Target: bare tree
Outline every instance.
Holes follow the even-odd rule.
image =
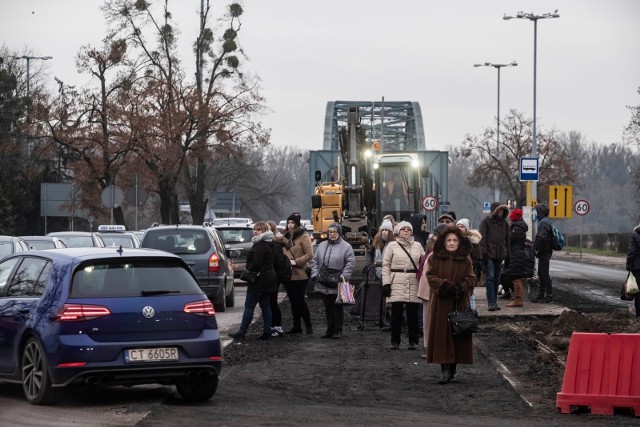
[[[460,148],[455,148],[454,156],[461,156],[471,159],[473,168],[466,181],[474,188],[485,187],[493,188],[499,187],[505,199],[509,198],[517,200],[519,205],[523,205],[526,201],[526,189],[524,183],[519,180],[520,158],[531,157],[532,122],[514,109],[501,123],[501,138],[499,150],[495,139],[495,129],[486,129],[482,135],[468,135]],[[537,136],[537,144],[539,163],[539,185],[538,200],[547,200],[546,188],[551,184],[572,184],[575,180],[575,174],[567,145],[558,135],[555,131],[546,132],[539,129]]]
[[[103,8],[113,29],[110,37],[123,37],[138,54],[138,61],[146,64],[145,73],[147,80],[144,88],[148,101],[142,119],[149,124],[145,144],[139,146],[138,155],[142,157],[147,168],[156,178],[161,204],[162,222],[176,223],[180,221],[178,213],[179,190],[182,188],[190,203],[194,223],[203,221],[206,207],[205,180],[207,169],[218,155],[225,155],[238,151],[238,142],[268,144],[269,132],[262,129],[255,117],[263,108],[257,79],[239,70],[241,51],[238,46],[237,35],[240,28],[239,19],[244,10],[237,4],[231,4],[222,20],[227,24],[221,38],[214,38],[214,32],[207,25],[210,9],[208,0],[202,14],[200,31],[194,44],[198,70],[195,83],[186,77],[176,50],[176,43],[179,33],[173,22],[168,0],[164,0],[160,11],[155,10],[151,3],[143,0],[108,0]]]

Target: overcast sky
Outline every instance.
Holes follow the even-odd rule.
[[[272,112],[262,120],[272,131],[272,143],[314,150],[322,149],[324,114],[327,100],[375,101],[415,101],[421,104],[428,150],[441,150],[460,143],[466,134],[478,134],[488,127],[494,127],[497,108],[497,70],[487,67],[474,68],[473,63],[507,63],[515,60],[519,66],[501,69],[501,114],[513,108],[530,116],[533,109],[533,22],[524,19],[502,20],[503,15],[521,11],[542,14],[558,9],[561,18],[538,21],[537,128],[581,132],[586,140],[606,144],[620,142],[623,129],[631,117],[627,105],[640,105],[640,1],[636,0],[384,0],[245,0],[240,41],[250,60],[244,67],[262,78],[263,94]],[[29,50],[33,55],[54,56],[46,63],[52,88],[54,76],[81,87],[89,78],[75,72],[75,57],[82,44],[98,46],[105,33],[100,0],[0,0],[0,42],[15,51]],[[191,47],[198,22],[199,0],[172,0],[174,16],[182,31],[183,61],[191,67]],[[217,10],[229,1],[214,0]]]

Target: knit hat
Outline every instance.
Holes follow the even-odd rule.
[[[294,213],[293,213],[287,218],[287,222],[292,221],[299,227],[301,226],[301,217],[300,213],[296,212]]]
[[[381,225],[379,229],[380,230],[387,230],[393,232],[393,226],[390,220],[384,220]]]
[[[330,224],[327,229],[332,228],[333,228],[337,229],[339,236],[342,236],[342,228],[340,224],[336,222],[334,222]]]
[[[469,229],[470,231],[470,221],[464,217],[456,222],[456,225],[462,224],[468,232]]]
[[[509,219],[512,221],[517,221],[521,219],[522,219],[522,210],[518,209],[513,209],[509,215]]]
[[[443,214],[438,218],[438,222],[442,221],[444,219],[449,219],[453,224],[455,221],[455,220],[450,214],[446,213],[444,214]]]
[[[413,232],[413,228],[410,222],[405,221],[401,221],[395,226],[394,230],[394,234],[398,235],[400,230],[401,229],[407,227]]]

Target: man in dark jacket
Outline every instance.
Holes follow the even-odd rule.
[[[552,247],[553,232],[551,223],[548,217],[550,211],[549,206],[545,203],[540,203],[535,206],[536,215],[538,223],[538,229],[534,241],[534,248],[538,262],[538,267],[539,289],[536,302],[540,303],[544,302],[548,303],[552,301],[552,283],[549,272],[550,262],[553,250]]]
[[[506,219],[509,212],[508,207],[497,202],[493,202],[491,206],[491,213],[481,221],[479,231],[482,236],[480,243],[481,254],[486,275],[486,290],[488,309],[490,311],[501,310],[497,303],[497,292],[500,280],[502,261],[510,257],[510,234],[509,225]]]

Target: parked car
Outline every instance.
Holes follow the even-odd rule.
[[[49,236],[57,237],[63,241],[68,248],[77,247],[104,247],[106,246],[104,242],[97,234],[93,232],[71,231],[66,231],[62,232],[53,232],[46,234]]]
[[[226,307],[233,307],[235,303],[234,272],[231,258],[238,255],[236,251],[226,249],[223,242],[215,228],[195,225],[170,225],[150,228],[146,231],[141,248],[160,249],[180,256],[190,267],[205,294],[213,301],[216,311],[222,312],[226,311]]]
[[[65,248],[67,247],[63,241],[59,238],[54,236],[20,236],[29,246],[30,250],[51,249]]]
[[[253,227],[249,225],[224,225],[220,226],[216,226],[215,228],[221,236],[227,250],[236,250],[238,254],[233,260],[234,277],[239,278],[242,271],[246,266],[247,255],[252,246]]]
[[[108,385],[173,384],[184,400],[203,401],[212,397],[216,391],[222,363],[222,351],[219,331],[213,306],[201,289],[189,268],[178,256],[155,250],[102,248],[69,248],[54,250],[35,250],[12,255],[0,262],[0,337],[0,381],[21,383],[26,400],[33,404],[53,404],[59,399],[65,387],[79,385]]]
[[[104,242],[106,247],[116,247],[123,246],[121,247],[140,248],[140,241],[134,233],[126,231],[126,227],[122,225],[99,225],[97,234]]]
[[[29,250],[28,244],[20,237],[0,235],[0,259],[15,253]]]

